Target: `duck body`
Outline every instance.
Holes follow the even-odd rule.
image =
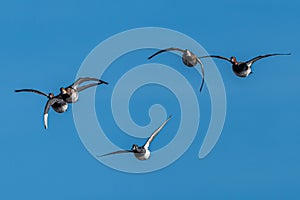
[[[197,65],[198,62],[197,57],[197,56],[190,51],[189,50],[185,50],[182,56],[182,61],[185,65],[189,67],[193,67]]]
[[[67,111],[68,107],[68,103],[62,100],[63,101],[56,102],[52,105],[51,106],[54,111],[58,113],[63,113]]]
[[[232,65],[232,69],[235,75],[239,76],[240,77],[245,77],[249,76],[252,72],[251,67],[251,65],[245,62],[240,62],[242,63],[234,64]]]
[[[139,160],[148,160],[150,156],[150,154],[151,154],[149,150],[144,148],[145,147],[137,147],[137,150],[133,150],[134,156]]]

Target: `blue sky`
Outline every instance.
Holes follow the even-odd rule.
[[[300,157],[299,112],[300,114],[299,76],[300,70],[298,57],[300,28],[299,1],[273,1],[191,1],[188,6],[181,1],[102,1],[62,1],[12,1],[2,2],[0,7],[1,35],[0,60],[2,80],[0,87],[2,94],[1,102],[0,151],[1,162],[0,169],[0,199],[99,199],[103,197],[114,199],[142,198],[147,199],[173,198],[204,199],[299,199]],[[210,53],[229,57],[234,55],[241,60],[246,60],[260,54],[280,52],[291,52],[293,56],[268,58],[255,63],[252,75],[245,79],[237,78],[231,70],[229,63],[219,60],[215,61],[224,81],[227,98],[227,112],[225,125],[219,141],[211,153],[202,160],[198,160],[198,154],[210,117],[210,102],[207,88],[197,96],[201,105],[201,124],[195,140],[185,154],[171,165],[161,170],[145,174],[132,174],[116,171],[100,163],[86,150],[77,133],[74,123],[71,109],[62,115],[50,111],[50,128],[45,132],[42,123],[42,111],[46,101],[43,97],[31,94],[15,94],[13,90],[19,88],[35,88],[47,92],[52,91],[56,93],[61,86],[66,86],[74,81],[77,71],[85,58],[96,45],[113,35],[129,29],[149,26],[167,28],[182,32],[196,40]],[[128,148],[135,142],[143,144],[143,140],[128,137],[114,124],[108,109],[111,89],[122,71],[117,70],[118,65],[128,69],[143,62],[154,51],[146,50],[124,56],[112,64],[112,69],[101,77],[110,83],[109,87],[98,88],[96,99],[104,103],[96,106],[100,116],[105,127],[108,137],[122,148]],[[161,88],[155,86],[136,93],[133,102],[140,102],[166,104],[167,113],[175,115],[168,128],[174,131],[177,127],[179,112],[177,102],[173,99],[170,104],[168,99],[172,94],[164,93]],[[193,75],[193,71],[183,66],[179,59],[166,53],[155,60],[173,66],[177,70],[191,78],[192,86],[197,89],[199,83]],[[134,120],[141,124],[147,124],[147,118],[141,118],[148,109],[141,103],[131,109]],[[159,135],[151,147],[156,151],[173,138]],[[158,90],[163,94],[156,98],[152,94]]]

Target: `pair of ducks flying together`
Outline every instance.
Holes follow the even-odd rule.
[[[52,93],[47,94],[37,90],[33,89],[23,89],[15,90],[15,92],[31,92],[45,96],[49,99],[48,100],[45,106],[44,111],[44,126],[46,130],[48,127],[48,113],[51,106],[55,112],[56,111],[58,113],[62,113],[67,111],[68,105],[70,103],[76,103],[78,100],[79,96],[79,92],[80,92],[88,88],[102,84],[108,84],[108,83],[102,80],[94,78],[90,78],[88,77],[86,78],[80,78],[71,85],[65,88],[63,87],[60,88],[60,93],[56,96]],[[79,85],[83,83],[88,81],[95,81],[95,83],[92,83],[82,86]]]
[[[195,67],[198,62],[201,66],[202,76],[202,82],[200,86],[200,91],[201,93],[203,87],[204,81],[204,68],[203,64],[200,59],[205,58],[216,58],[225,60],[231,63],[232,65],[232,69],[235,74],[240,77],[246,77],[253,72],[251,68],[253,64],[254,63],[260,59],[272,56],[285,55],[292,55],[289,53],[278,53],[262,55],[253,58],[249,60],[244,62],[243,61],[237,62],[236,57],[232,56],[231,58],[227,58],[222,56],[214,55],[210,55],[198,57],[193,53],[187,49],[185,50],[179,48],[175,48],[171,47],[171,48],[164,49],[159,51],[147,58],[151,59],[155,56],[161,53],[169,51],[178,51],[182,53],[182,61],[186,66],[191,67]]]

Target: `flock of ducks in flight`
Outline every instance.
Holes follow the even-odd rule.
[[[44,121],[44,126],[46,130],[48,127],[48,114],[51,106],[55,112],[60,113],[66,112],[68,108],[68,104],[77,102],[79,98],[79,92],[89,88],[103,84],[107,85],[108,82],[95,78],[85,77],[87,78],[80,78],[68,87],[60,87],[60,93],[56,96],[52,93],[47,94],[38,90],[32,89],[19,89],[14,92],[31,92],[42,95],[48,98],[48,100],[45,106],[43,115]],[[195,67],[199,63],[201,67],[202,73],[202,81],[200,87],[200,91],[201,93],[204,83],[204,66],[200,59],[209,58],[216,58],[228,61],[232,64],[232,69],[235,74],[240,77],[245,77],[249,76],[252,72],[252,65],[257,61],[263,58],[273,56],[288,55],[292,55],[289,53],[280,53],[261,55],[244,62],[242,61],[237,61],[235,57],[227,58],[222,56],[214,55],[210,55],[198,57],[188,49],[183,50],[183,49],[173,47],[161,50],[148,57],[148,59],[151,59],[159,54],[169,51],[178,51],[182,53],[182,62],[188,67]],[[135,157],[139,160],[145,160],[149,159],[150,155],[149,147],[151,143],[158,134],[164,127],[168,123],[172,116],[169,116],[166,121],[162,123],[160,127],[154,131],[143,146],[138,146],[137,144],[133,144],[131,150],[121,150],[113,152],[98,156],[101,157],[115,154],[126,153],[133,153]],[[94,82],[82,86],[80,85],[86,82]]]

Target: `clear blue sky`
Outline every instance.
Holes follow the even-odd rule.
[[[160,199],[165,198],[184,199],[300,199],[300,173],[300,125],[299,121],[300,105],[299,67],[300,2],[295,0],[279,1],[261,1],[257,0],[245,1],[234,0],[222,1],[190,1],[186,6],[183,1],[55,1],[44,2],[35,0],[23,1],[11,1],[1,2],[0,10],[1,34],[0,41],[1,101],[0,134],[0,199],[99,199],[103,198],[118,199],[140,198],[147,199]],[[132,174],[116,171],[102,164],[89,154],[80,140],[75,128],[71,109],[62,115],[50,111],[50,128],[45,132],[42,123],[42,113],[46,99],[32,94],[14,94],[13,89],[32,87],[47,92],[53,91],[57,94],[59,88],[73,82],[80,65],[92,49],[102,41],[115,34],[129,29],[148,26],[163,27],[179,31],[195,39],[210,53],[229,57],[234,55],[241,60],[246,60],[260,54],[280,52],[291,52],[293,56],[270,58],[255,63],[253,75],[245,79],[234,76],[229,64],[223,61],[215,60],[224,81],[227,97],[227,113],[225,125],[219,141],[211,153],[202,160],[198,160],[198,153],[210,118],[209,103],[209,94],[206,88],[198,97],[201,101],[201,123],[196,139],[186,153],[178,160],[167,168],[147,174]],[[117,129],[115,124],[105,123],[108,136],[122,148],[130,147],[133,142],[143,143],[143,141],[128,137]],[[166,55],[155,60],[171,64],[178,70],[187,73],[179,59],[167,61],[174,56]],[[146,124],[148,120],[137,118],[148,109],[139,104],[132,109],[133,117],[139,123]],[[137,63],[129,60],[135,56],[130,53],[128,58],[122,58],[114,63],[129,68]],[[163,147],[172,138],[162,137],[153,143],[153,150]],[[136,101],[152,101],[141,92],[135,95]],[[113,86],[117,79],[108,73],[103,78]],[[153,52],[149,50],[144,52],[136,52],[140,60]],[[170,104],[166,108],[169,114],[177,114],[178,110]],[[176,129],[176,118],[168,124],[170,129]],[[109,93],[110,88],[100,87],[97,92]],[[164,96],[152,100],[165,102]],[[99,114],[107,107],[99,105]],[[154,86],[148,90],[161,90]],[[104,97],[106,103],[110,97]],[[198,87],[196,80],[194,87]]]

